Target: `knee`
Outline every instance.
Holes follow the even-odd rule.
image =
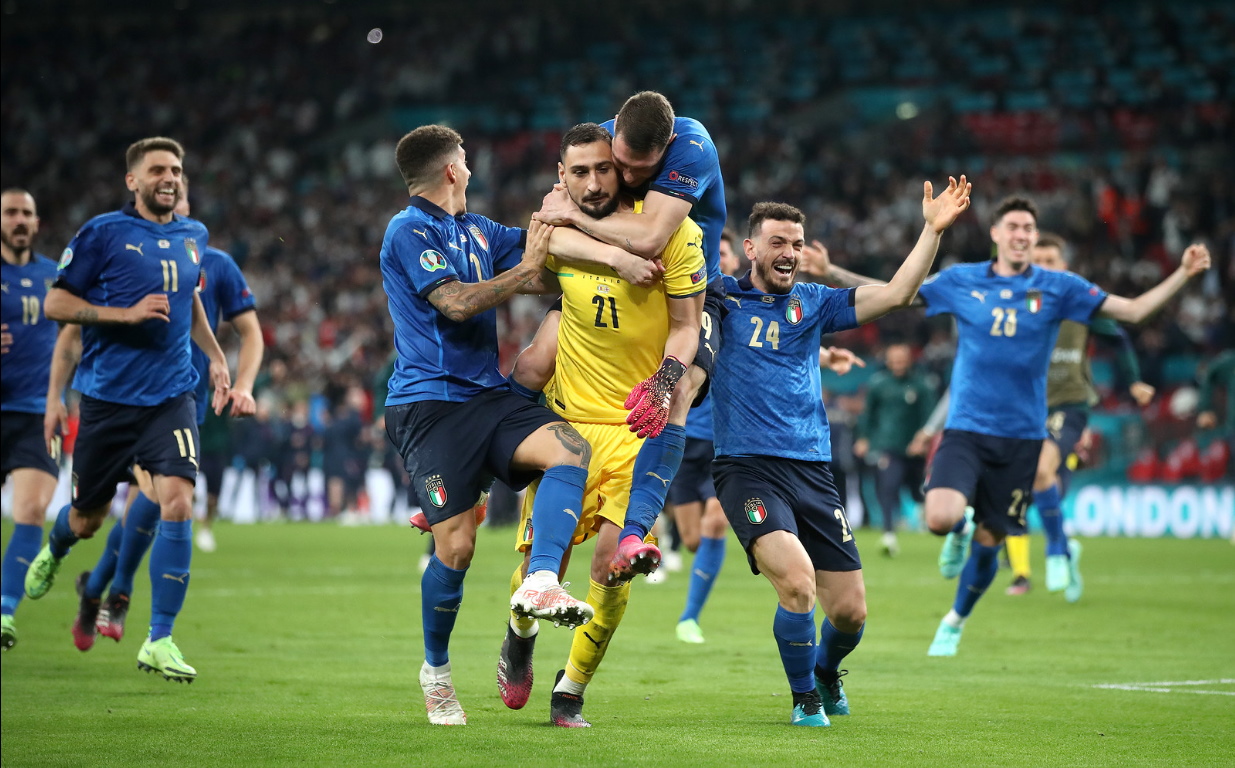
[[[833,626],[838,630],[849,634],[856,633],[865,623],[867,616],[867,607],[863,595],[858,595],[851,599],[842,601],[837,605],[833,607],[833,611],[828,617]]]
[[[814,574],[806,571],[799,573],[789,574],[779,582],[776,586],[780,603],[789,610],[798,613],[805,613],[810,611],[815,602],[815,585]]]
[[[77,514],[71,514],[69,522],[72,533],[80,539],[90,539],[101,528],[106,518],[108,507],[104,507],[92,514],[88,514],[84,512],[77,512]]]
[[[702,523],[702,532],[709,538],[724,538],[728,530],[728,523],[726,518],[718,503],[714,499],[707,506]]]
[[[25,499],[13,505],[13,519],[15,523],[30,525],[41,525],[45,524],[47,503],[42,503],[40,499]]]
[[[461,570],[470,566],[475,550],[475,541],[470,537],[460,535],[458,536],[441,536],[435,537],[435,555],[446,566],[455,570]]]
[[[679,530],[679,534],[681,537],[681,542],[683,547],[693,554],[697,553],[700,543],[700,536],[697,531],[693,531],[688,534]]]
[[[160,505],[160,519],[172,522],[182,522],[192,519],[192,499],[190,495],[177,493]]]
[[[952,491],[944,495],[938,491],[948,489],[937,489],[927,493],[924,505],[924,518],[928,530],[937,535],[946,535],[952,528],[964,515],[965,497],[958,492]]]
[[[1055,484],[1058,478],[1056,470],[1052,468],[1039,465],[1035,476],[1034,485],[1034,491],[1040,491],[1049,488]]]
[[[925,509],[924,515],[927,528],[932,533],[938,535],[945,535],[955,526],[956,522],[950,510],[938,505],[932,506],[928,499]]]

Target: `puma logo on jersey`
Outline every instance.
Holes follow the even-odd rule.
[[[973,297],[978,299],[982,303],[984,303],[986,293],[974,290],[969,294]]]
[[[125,248],[127,250],[131,250],[135,251],[144,256],[142,249],[144,244],[140,243],[136,245],[126,243]]]
[[[735,303],[740,310],[741,307],[741,299],[731,296],[726,296],[726,301],[731,301]]]
[[[413,228],[413,232],[423,237],[427,237],[427,233],[423,231],[417,230]]]
[[[704,149],[704,144],[700,141],[688,140],[688,143],[692,145],[698,146],[701,150]]]

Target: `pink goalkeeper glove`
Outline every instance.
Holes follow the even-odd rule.
[[[638,384],[626,399],[624,405],[630,412],[626,420],[632,432],[636,432],[640,438],[655,437],[661,433],[668,421],[671,396],[676,385],[687,370],[686,366],[671,356],[665,358],[657,371],[651,376]]]

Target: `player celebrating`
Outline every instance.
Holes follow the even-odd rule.
[[[558,675],[551,700],[551,722],[561,727],[589,727],[582,715],[583,694],[602,660],[626,609],[631,583],[610,584],[609,571],[623,527],[641,440],[627,428],[624,402],[631,389],[667,362],[694,359],[703,301],[701,229],[686,218],[660,256],[665,269],[663,281],[649,288],[633,286],[602,266],[574,265],[565,270],[550,255],[538,287],[563,292],[556,370],[547,390],[548,405],[575,427],[594,448],[574,544],[596,536],[587,601],[596,610],[594,620],[575,630],[568,665]],[[573,201],[597,221],[619,209],[619,183],[610,148],[611,136],[598,124],[586,123],[574,127],[562,138],[559,177]],[[505,703],[516,710],[526,703],[532,683],[531,661],[536,625],[516,618],[511,621],[499,660],[498,683]],[[542,532],[532,524],[530,499],[525,499],[518,548],[527,553]],[[511,587],[518,583],[520,570],[516,570]]]
[[[97,631],[118,642],[122,639],[136,570],[155,537],[160,514],[159,505],[134,485],[124,519],[113,525],[103,552],[95,568],[79,576],[80,595],[79,612],[73,627],[75,645],[81,651],[89,650],[93,645]],[[256,409],[252,388],[260,367],[264,346],[253,295],[239,268],[229,253],[207,246],[201,256],[201,274],[198,290],[212,334],[217,334],[220,319],[231,322],[241,339],[236,384],[229,392],[232,417],[252,416]],[[210,360],[201,349],[193,346],[193,362],[200,378],[195,395],[197,424],[200,431],[207,417],[207,391]],[[213,536],[206,538],[207,546],[202,546],[204,534],[210,534],[209,521],[216,504],[222,469],[203,466],[208,495],[214,499],[208,503],[208,517],[196,538],[202,551],[214,551]],[[190,217],[187,174],[181,176],[181,197],[174,211],[179,217]],[[52,380],[51,387],[58,397],[67,379],[67,373],[63,381]],[[134,471],[144,488],[149,488],[148,479],[139,467]],[[100,598],[110,582],[111,588],[106,601]],[[68,325],[66,333],[76,328]]]
[[[63,506],[45,546],[27,572],[26,592],[32,599],[45,595],[71,546],[80,538],[90,538],[103,523],[118,481],[138,462],[149,472],[162,509],[161,531],[151,555],[152,611],[150,634],[138,655],[138,668],[162,674],[167,680],[192,681],[196,676],[171,638],[173,623],[182,606],[190,577],[192,500],[198,444],[193,393],[198,377],[191,360],[189,338],[208,352],[216,413],[227,400],[230,381],[226,361],[211,331],[197,293],[201,253],[209,234],[201,223],[173,213],[181,194],[183,147],[175,140],[159,137],[136,141],[126,152],[126,184],[136,200],[119,211],[98,216],[86,223],[62,254],[57,281],[47,296],[47,316],[53,320],[82,325],[82,354],[73,387],[82,393],[80,424],[74,459],[73,503]]]
[[[511,393],[497,367],[496,307],[540,275],[553,227],[535,221],[527,233],[467,212],[466,192],[470,175],[459,133],[442,125],[421,126],[402,137],[396,148],[396,163],[411,196],[410,205],[391,219],[381,246],[380,264],[395,331],[396,366],[389,384],[385,413],[387,434],[399,451],[435,538],[436,550],[422,579],[422,619],[426,658],[419,675],[431,724],[466,724],[466,717],[454,690],[447,647],[462,598],[463,580],[474,551],[477,519],[471,512],[483,490],[486,474],[520,490],[539,475],[541,480],[533,517],[537,533],[526,578],[510,603],[515,613],[575,626],[592,619],[592,607],[568,595],[557,580],[562,558],[577,523],[591,448],[576,430],[551,411]]]
[[[782,203],[760,203],[752,209],[744,251],[752,263],[751,272],[739,281],[726,276],[726,313],[722,347],[713,388],[716,444],[715,481],[723,509],[746,552],[753,572],[764,574],[776,589],[779,602],[772,628],[793,695],[793,725],[828,726],[828,714],[847,714],[849,705],[840,679],[839,663],[860,641],[866,617],[865,591],[857,549],[829,465],[831,458],[829,426],[820,394],[820,335],[852,328],[910,304],[931,266],[943,231],[968,207],[970,187],[963,175],[936,198],[926,181],[922,204],[925,226],[919,240],[890,283],[845,290],[794,281],[805,244],[803,212]],[[848,365],[851,354],[828,350],[823,363]],[[814,621],[816,598],[827,615],[817,638]]]
[[[1115,339],[1121,344],[1118,361],[1132,396],[1139,406],[1147,406],[1154,394],[1154,388],[1141,380],[1135,351],[1126,332],[1110,318],[1096,317],[1087,325],[1069,320],[1061,321],[1047,376],[1047,438],[1043,441],[1033,487],[1033,500],[1038,509],[1046,538],[1046,589],[1051,592],[1064,591],[1067,602],[1077,602],[1082,595],[1083,585],[1079,565],[1081,546],[1079,541],[1068,539],[1064,532],[1061,504],[1070,471],[1065,461],[1072,453],[1087,425],[1090,408],[1099,401],[1091,380],[1088,360],[1089,332]],[[1016,575],[1008,594],[1022,594],[1030,589],[1029,535],[1008,535],[1006,542],[1011,568]],[[1046,270],[1063,271],[1067,270],[1066,245],[1063,239],[1051,233],[1041,232],[1032,252],[1034,265]]]
[[[673,517],[683,544],[694,556],[691,568],[686,605],[676,627],[676,637],[683,642],[697,644],[705,642],[698,620],[724,561],[726,536],[728,525],[716,494],[712,476],[712,463],[714,456],[712,405],[710,395],[689,412],[685,427],[686,440],[682,464],[669,489],[669,499],[673,507]],[[721,235],[720,263],[723,274],[737,276],[740,262],[732,249],[737,235],[726,226]]]
[[[631,429],[648,438],[640,450],[625,526],[611,568],[613,581],[624,581],[656,569],[661,558],[658,548],[643,541],[667,501],[668,486],[680,466],[685,443],[685,424],[688,412],[703,391],[719,341],[721,299],[719,244],[727,216],[723,183],[716,149],[704,125],[690,118],[676,117],[669,101],[660,93],[645,91],[629,97],[614,120],[602,124],[614,137],[612,152],[624,186],[639,191],[644,202],[640,212],[618,212],[599,220],[588,217],[560,186],[547,195],[535,218],[550,224],[572,227],[645,259],[656,259],[689,214],[702,229],[708,291],[704,306],[711,320],[702,324],[695,361],[683,372],[669,362],[633,391],[627,401]],[[523,353],[510,379],[529,396],[542,389],[553,373],[559,315],[550,312],[536,338],[542,341]],[[559,249],[555,241],[554,254],[568,261],[598,262],[598,257],[591,246]],[[613,264],[623,278],[639,286],[648,284],[641,274],[626,274],[630,268],[609,255],[600,262]],[[636,265],[648,269],[654,262],[638,260]]]
[[[0,649],[7,651],[17,643],[14,613],[23,596],[26,571],[40,549],[46,510],[55,492],[58,476],[58,439],[50,453],[43,445],[41,426],[48,371],[57,328],[44,314],[44,298],[55,277],[55,262],[33,252],[32,244],[40,223],[33,197],[23,189],[7,189],[0,194],[0,280],[4,286],[0,309],[3,365],[0,377],[0,435],[0,480],[5,481],[12,475],[14,530],[4,554],[0,587]]]
[[[999,546],[1007,535],[1025,533],[1024,519],[1046,430],[1046,391],[1048,362],[1062,320],[1089,323],[1096,314],[1134,325],[1150,317],[1191,279],[1209,267],[1210,255],[1202,244],[1186,249],[1179,270],[1135,300],[1111,295],[1073,273],[1036,268],[1031,265],[1032,249],[1038,238],[1036,207],[1027,199],[1012,196],[997,206],[990,232],[997,252],[993,262],[955,265],[936,274],[920,291],[929,315],[951,313],[957,320],[958,349],[953,371],[949,414],[941,443],[933,461],[925,504],[926,524],[933,533],[950,534],[940,559],[941,569],[954,569],[964,560],[953,607],[942,620],[927,655],[955,656],[965,621],[996,574]],[[974,509],[972,522],[966,518],[966,505]]]

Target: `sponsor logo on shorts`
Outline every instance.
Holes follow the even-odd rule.
[[[431,272],[446,268],[447,264],[444,256],[438,251],[432,249],[428,249],[422,252],[419,259],[421,267],[427,271]]]
[[[1042,293],[1038,290],[1029,290],[1026,295],[1026,304],[1027,308],[1030,313],[1036,313],[1041,309],[1042,303]]]
[[[801,321],[804,313],[801,301],[796,295],[790,297],[786,311],[786,320],[791,324],[795,325]]]
[[[430,502],[435,506],[440,508],[443,507],[447,500],[447,493],[441,475],[431,475],[425,481],[426,492]]]
[[[749,521],[753,524],[762,524],[767,518],[767,512],[763,502],[760,498],[751,498],[746,501],[745,506],[745,511]]]
[[[672,182],[676,182],[693,189],[698,189],[699,183],[695,178],[675,170],[671,170],[668,175],[668,180]]]

